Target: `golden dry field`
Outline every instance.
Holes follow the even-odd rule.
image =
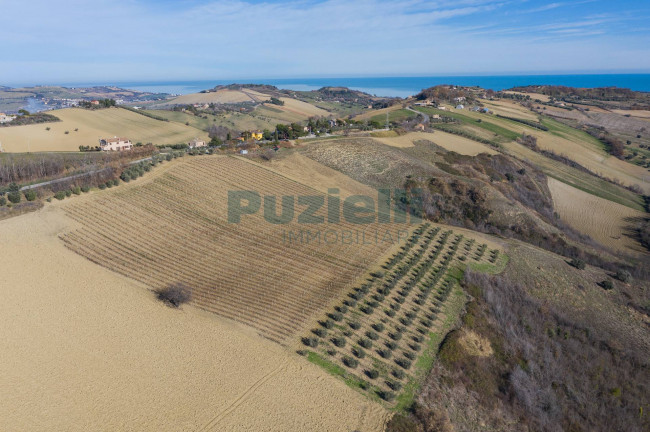
[[[269,105],[281,109],[281,110],[298,114],[307,118],[312,117],[327,117],[331,115],[331,113],[323,109],[308,103],[295,99],[283,97],[279,99],[284,102],[284,105],[279,106],[277,105]]]
[[[619,110],[615,109],[611,111],[617,114],[624,115],[629,115],[632,117],[638,118],[644,120],[650,120],[650,111],[646,110]]]
[[[503,100],[486,101],[484,102],[486,107],[497,114],[509,117],[521,118],[532,121],[538,121],[538,115],[515,102],[507,99],[501,99]]]
[[[440,131],[435,131],[434,133],[420,132],[412,132],[401,136],[384,138],[378,137],[374,137],[373,139],[387,145],[403,148],[413,147],[415,142],[421,140],[425,140],[430,141],[450,151],[454,151],[460,154],[474,156],[480,153],[497,154],[496,150],[484,144],[456,135]]]
[[[207,132],[183,124],[156,120],[125,109],[115,108],[110,108],[98,110],[89,110],[77,108],[69,108],[48,112],[62,120],[58,122],[31,125],[4,127],[0,129],[0,140],[5,152],[15,152],[79,151],[79,146],[94,146],[99,145],[99,139],[116,136],[129,138],[133,143],[173,144],[186,143],[195,138],[208,139]]]
[[[295,218],[285,225],[274,225],[262,219],[264,205],[256,215],[243,215],[240,223],[228,223],[228,191],[249,190],[276,197],[279,205],[282,196],[324,197],[321,192],[249,161],[233,157],[206,156],[176,164],[173,168],[155,173],[141,184],[127,186],[102,194],[101,198],[73,203],[66,207],[67,214],[81,226],[62,237],[68,247],[94,262],[157,289],[176,281],[194,287],[194,304],[204,309],[252,326],[269,339],[282,343],[299,331],[311,314],[319,311],[341,292],[342,288],[363,274],[367,268],[394,246],[389,240],[397,241],[397,236],[405,237],[411,226],[406,224],[387,225],[381,224],[354,225],[342,219],[338,224],[313,225],[297,222],[298,215],[306,206],[297,203]]]
[[[548,102],[550,99],[550,97],[546,95],[539,93],[520,92],[512,91],[506,91],[505,93],[513,94],[517,95],[528,96],[533,100],[538,99],[543,102]]]
[[[636,220],[645,216],[646,214],[614,202],[589,194],[557,180],[549,177],[548,184],[552,196],[555,209],[563,220],[576,230],[588,235],[593,239],[611,249],[636,254],[644,250],[635,239],[630,237],[627,228],[634,225]]]
[[[97,192],[72,200],[48,204],[43,210],[0,222],[0,233],[3,249],[12,250],[0,262],[4,300],[0,304],[0,388],[4,390],[0,403],[0,431],[170,431],[349,431],[380,432],[390,413],[324,371],[278,345],[258,336],[251,329],[189,305],[175,310],[159,302],[146,286],[95,264],[66,248],[58,236],[82,227],[66,216],[66,207],[79,205],[81,200],[91,201],[103,200],[106,192]],[[101,217],[96,222],[99,226],[107,218]],[[218,259],[210,265],[221,266]]]

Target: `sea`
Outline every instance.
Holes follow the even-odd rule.
[[[243,83],[268,84],[283,89],[302,91],[314,90],[327,86],[340,86],[362,91],[373,95],[387,97],[406,97],[417,94],[422,89],[437,85],[446,84],[465,86],[476,86],[497,91],[519,86],[534,85],[559,85],[584,88],[611,87],[627,88],[638,91],[650,92],[650,74],[576,74],[572,75],[466,75],[415,77],[327,78],[257,79],[240,79],[185,81],[150,81],[79,84],[63,84],[68,87],[77,87],[97,85],[114,85],[125,88],[156,93],[183,94],[193,93],[220,85]]]

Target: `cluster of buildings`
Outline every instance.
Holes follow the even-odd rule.
[[[247,141],[253,139],[251,140],[259,141],[263,139],[263,132],[259,130],[255,130],[251,131],[248,131],[242,132],[240,136],[236,139],[242,141]]]
[[[131,150],[134,146],[131,141],[127,138],[119,137],[115,136],[112,138],[105,138],[99,140],[100,148],[103,151],[126,151]],[[188,148],[193,149],[203,147],[207,147],[207,142],[196,138],[188,143]]]

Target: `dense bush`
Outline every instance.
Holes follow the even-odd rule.
[[[377,340],[379,337],[377,333],[373,331],[367,331],[366,334],[367,337],[372,340]]]
[[[163,288],[159,289],[155,291],[158,299],[164,302],[170,306],[177,308],[182,304],[187,302],[191,300],[192,292],[190,288],[185,285],[181,283],[175,283]]]
[[[33,201],[37,198],[37,194],[35,190],[33,189],[27,189],[24,193],[24,195],[27,201]]]
[[[357,330],[361,327],[361,324],[357,321],[352,321],[347,324],[352,328],[352,329]]]
[[[4,197],[0,197],[0,206],[5,206],[7,202],[6,198]]]
[[[383,332],[385,328],[384,324],[382,323],[376,323],[372,325],[372,328],[378,332]]]
[[[332,343],[336,346],[340,348],[345,346],[346,344],[346,339],[343,337],[336,337],[331,339]]]
[[[403,354],[405,358],[409,359],[410,360],[415,360],[416,356],[413,352],[405,351]]]
[[[386,341],[384,344],[388,349],[393,350],[397,348],[397,343],[393,341]]]
[[[310,347],[314,348],[318,346],[318,339],[314,337],[306,337],[302,339],[303,344]]]
[[[89,192],[90,191],[90,187],[87,185],[85,185],[81,187],[81,191],[85,193]]]
[[[7,198],[11,203],[16,204],[20,202],[21,200],[20,187],[15,183],[10,183],[8,191]]]
[[[356,347],[352,350],[352,352],[356,357],[360,358],[364,358],[366,355],[365,351],[362,348]]]
[[[355,368],[358,366],[359,362],[355,358],[347,356],[346,355],[343,359],[343,363],[347,366],[351,368]]]
[[[58,200],[63,200],[66,196],[65,191],[57,191],[54,195],[54,197]]]
[[[392,380],[388,380],[387,379],[386,384],[390,389],[394,391],[398,391],[401,390],[402,386],[400,383]]]
[[[78,186],[76,186],[72,188],[72,193],[76,195],[80,195],[81,193],[81,188]]]
[[[405,369],[409,369],[410,368],[412,363],[411,360],[409,360],[405,358],[399,358],[395,360],[395,363],[399,365],[401,367]]]
[[[321,321],[321,325],[327,329],[332,329],[334,326],[334,321],[330,320],[332,319],[328,319],[322,322]]]
[[[375,379],[379,376],[379,372],[375,369],[370,369],[372,370],[368,370],[364,371],[367,377],[371,379]]]
[[[372,340],[365,338],[363,338],[358,341],[359,345],[367,349],[371,348],[373,344]]]

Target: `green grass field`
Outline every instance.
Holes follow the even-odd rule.
[[[397,121],[397,122],[406,120],[412,118],[416,118],[417,114],[409,110],[403,109],[392,111],[389,114],[389,121],[394,122],[392,121]],[[381,114],[377,115],[371,117],[370,120],[379,122],[383,125],[386,121],[386,114]]]

